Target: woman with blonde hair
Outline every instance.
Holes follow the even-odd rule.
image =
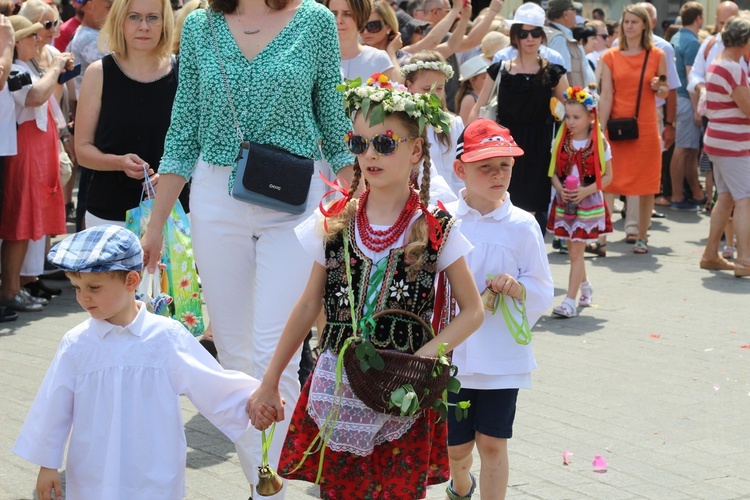
[[[156,182],[158,169],[177,87],[177,78],[171,54],[174,24],[171,6],[169,0],[115,0],[102,30],[99,43],[102,50],[113,52],[88,67],[82,84],[76,122],[76,149],[79,163],[94,171],[87,198],[86,227],[107,223],[125,226],[127,211],[138,206],[141,200],[143,179],[146,173]],[[187,202],[187,193],[183,194],[182,202]]]
[[[393,9],[387,1],[383,0],[375,0],[372,5],[372,9],[364,29],[360,34],[362,40],[365,45],[386,51],[392,62],[394,69],[394,77],[397,81],[400,80],[400,66],[409,61],[411,55],[401,50],[403,44],[401,35],[399,29],[399,22]]]
[[[666,58],[663,52],[653,45],[650,14],[643,8],[637,5],[628,5],[623,12],[618,46],[607,51],[600,59],[601,79],[600,122],[607,128],[611,146],[614,177],[604,193],[611,212],[614,194],[639,197],[638,232],[633,253],[644,254],[648,253],[647,236],[656,193],[660,191],[661,165],[661,141],[658,127],[655,101],[656,97],[665,98],[669,91],[666,81]],[[608,123],[612,119],[636,119],[637,127],[637,137],[622,140],[616,122]],[[602,255],[604,242],[600,239],[591,252]]]
[[[340,45],[341,61],[341,72],[344,79],[355,79],[359,77],[364,83],[373,73],[382,73],[392,81],[396,74],[391,57],[383,50],[360,43],[360,34],[372,29],[374,23],[369,22],[372,7],[371,0],[323,0],[323,4],[335,15]]]

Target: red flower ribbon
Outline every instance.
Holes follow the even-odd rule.
[[[343,187],[336,182],[330,182],[320,171],[319,175],[325,184],[332,188],[332,189],[326,192],[319,203],[319,209],[325,218],[324,225],[327,232],[328,228],[327,223],[327,218],[337,216],[341,214],[352,197],[349,187],[345,180],[341,179],[340,182],[344,183]],[[343,195],[343,198],[337,200],[332,203],[326,208],[323,202],[327,197],[338,192]]]
[[[438,250],[443,240],[443,230],[438,220],[428,209],[423,203],[409,202],[413,204],[413,208],[419,208],[425,216],[428,227],[428,234],[433,250]]]

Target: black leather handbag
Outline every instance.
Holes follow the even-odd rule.
[[[296,215],[305,213],[307,205],[307,199],[314,171],[314,160],[296,155],[284,149],[271,145],[244,141],[240,125],[228,83],[223,61],[219,48],[212,19],[213,14],[208,7],[206,14],[209,23],[216,55],[220,68],[224,87],[233,117],[233,123],[241,147],[239,155],[235,162],[236,177],[231,192],[232,197],[241,201]]]
[[[237,173],[231,194],[234,199],[292,214],[302,214],[306,211],[308,195],[314,169],[314,160],[296,155],[275,146],[245,141],[241,150],[240,157],[237,161]]]
[[[607,123],[608,136],[610,141],[616,141],[633,140],[638,139],[639,135],[637,118],[638,117],[644,77],[648,59],[651,51],[647,50],[639,82],[638,96],[637,99],[635,116],[631,118],[610,119]]]

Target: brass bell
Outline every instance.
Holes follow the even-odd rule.
[[[269,466],[260,466],[258,469],[258,477],[259,475],[258,483],[255,490],[259,496],[271,496],[280,492],[283,487],[283,482],[280,476]]]
[[[481,294],[483,305],[485,309],[492,312],[496,311],[497,303],[499,295],[498,293],[494,292],[491,288],[487,287]]]

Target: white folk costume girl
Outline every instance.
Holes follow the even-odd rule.
[[[458,193],[463,186],[463,182],[457,178],[453,170],[453,164],[456,154],[456,140],[464,129],[464,123],[460,117],[446,111],[445,102],[442,107],[450,120],[449,129],[445,130],[431,126],[427,126],[427,138],[429,142],[430,152],[433,169],[440,177],[439,182],[450,189],[451,195],[445,194],[439,198],[444,203],[456,201]],[[401,67],[401,74],[409,91],[415,93],[435,93],[443,102],[445,99],[445,85],[454,75],[453,68],[448,64],[440,53],[433,51],[422,51],[413,56],[410,63]],[[434,177],[431,181],[431,191],[436,192],[435,181]]]
[[[596,111],[597,99],[592,93],[580,87],[569,87],[565,92],[566,116],[553,145],[553,155],[550,164],[549,175],[557,192],[548,218],[547,227],[556,237],[567,240],[571,265],[568,294],[561,305],[552,310],[555,315],[568,318],[577,315],[575,300],[580,287],[579,306],[586,307],[592,304],[593,289],[586,276],[583,255],[587,242],[593,242],[599,256],[606,256],[605,244],[596,243],[598,237],[612,232],[611,218],[601,190],[612,180],[611,151],[601,131]]]
[[[435,95],[410,94],[381,79],[368,86],[354,87],[343,85],[346,106],[354,119],[354,132],[345,137],[350,151],[356,155],[351,191],[333,186],[347,196],[316,214],[296,229],[300,241],[316,261],[308,285],[292,313],[258,395],[249,402],[252,424],[261,429],[285,417],[277,389],[278,377],[314,321],[322,300],[327,321],[319,342],[323,352],[295,407],[279,464],[279,473],[286,478],[320,483],[320,498],[333,499],[387,498],[409,500],[426,497],[426,487],[449,479],[446,424],[433,409],[407,411],[395,416],[373,410],[353,391],[349,376],[337,366],[337,357],[349,348],[356,330],[382,353],[389,350],[437,358],[460,343],[479,327],[483,318],[481,301],[464,258],[472,246],[461,234],[448,212],[428,206],[430,157],[425,137],[427,123],[444,129],[449,123]],[[436,338],[408,317],[372,315],[390,308],[414,313],[428,324],[433,313],[435,276],[444,269],[461,311]],[[410,187],[411,170],[424,159],[419,193]],[[358,200],[351,197],[363,180],[366,188]],[[263,402],[276,409],[276,415],[262,412]],[[384,401],[393,400],[393,394],[381,394]]]

